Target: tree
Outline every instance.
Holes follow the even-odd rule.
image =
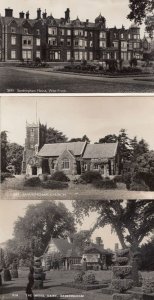
[[[67,137],[61,132],[55,129],[50,127],[50,128],[47,129],[46,134],[46,142],[47,144],[56,143],[62,143],[67,142]]]
[[[81,138],[73,138],[68,141],[71,142],[79,142],[79,141],[83,142],[87,141],[85,142],[90,143],[90,141],[88,137],[86,136],[88,135],[83,135],[83,137]]]
[[[114,134],[111,134],[107,135],[103,138],[101,138],[99,139],[99,143],[114,143],[118,141],[118,136]]]
[[[114,232],[115,231],[118,237],[122,247],[123,248],[131,247],[132,251],[136,251],[144,238],[150,234],[154,227],[154,200],[126,200],[128,201],[120,200],[91,200],[85,201],[83,200],[73,201],[74,213],[76,216],[78,222],[80,222],[85,216],[89,216],[91,212],[97,212],[98,216],[96,221],[97,227],[103,227],[109,224]]]
[[[134,20],[136,24],[137,23],[142,24],[143,20],[147,17],[148,14],[153,12],[154,6],[154,1],[152,0],[129,0],[129,4],[130,12],[128,16],[126,17],[132,21]]]
[[[85,247],[89,244],[90,244],[91,239],[90,241],[91,231],[89,230],[83,230],[79,231],[80,232],[74,234],[73,237],[72,246],[75,250],[81,254],[82,254]]]
[[[35,256],[39,256],[43,254],[51,238],[51,237],[56,238],[60,237],[64,237],[66,231],[73,233],[75,232],[75,228],[74,219],[73,215],[69,212],[63,203],[56,204],[53,200],[52,202],[48,201],[42,201],[41,203],[29,205],[27,209],[24,217],[19,217],[15,223],[14,230],[14,239],[11,241],[12,247],[9,241],[8,248],[13,252],[17,253],[19,258],[25,258],[29,255],[35,254]]]
[[[7,162],[6,158],[7,156],[7,143],[8,145],[7,136],[7,131],[2,131],[1,134],[1,170],[2,172],[6,172]]]
[[[8,143],[7,152],[6,154],[7,166],[11,165],[14,166],[15,170],[16,175],[21,173],[22,162],[23,158],[23,152],[24,148],[20,145],[19,145],[16,143]]]

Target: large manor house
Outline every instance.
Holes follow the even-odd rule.
[[[91,144],[83,141],[74,142],[58,143],[46,144],[42,141],[45,141],[44,136],[44,132],[41,128],[40,124],[36,123],[30,124],[26,123],[26,133],[25,146],[23,156],[22,169],[22,173],[32,176],[30,175],[52,174],[57,171],[63,171],[66,175],[71,176],[79,175],[86,171],[96,171],[100,172],[104,176],[113,176],[119,173],[119,158],[118,143]]]
[[[75,20],[71,20],[69,7],[66,10],[64,16],[58,19],[51,15],[48,16],[46,10],[42,13],[40,7],[37,11],[35,19],[31,19],[29,12],[24,13],[23,11],[19,13],[19,17],[14,17],[12,8],[7,8],[5,11],[5,16],[0,16],[0,61],[35,61],[37,57],[44,61],[66,61],[97,60],[114,59],[118,60],[129,61],[133,58],[139,59],[143,59],[143,48],[146,47],[146,41],[140,39],[140,28],[136,25],[132,25],[128,30],[123,26],[119,29],[115,27],[111,28],[106,27],[106,19],[101,14],[95,19],[95,23],[88,20],[82,21],[77,17]]]

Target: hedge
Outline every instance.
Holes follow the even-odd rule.
[[[69,179],[64,172],[60,171],[58,171],[54,173],[53,174],[51,177],[51,179],[55,181],[66,182],[71,181]]]
[[[88,183],[91,183],[97,180],[101,180],[102,178],[101,174],[99,172],[95,171],[88,171],[84,173],[80,176],[80,180],[81,178],[84,182]]]
[[[68,183],[59,181],[52,180],[48,180],[46,181],[41,183],[41,185],[43,188],[50,189],[63,189],[68,188]]]

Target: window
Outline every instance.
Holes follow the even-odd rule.
[[[84,55],[84,59],[87,60],[87,52],[85,52]]]
[[[34,128],[31,128],[31,136],[34,136]]]
[[[11,27],[11,33],[16,33],[16,28],[15,27]]]
[[[114,34],[114,38],[117,38],[117,34],[115,32]]]
[[[139,46],[139,43],[134,43],[134,48],[136,49],[137,48],[138,50]]]
[[[86,48],[87,46],[87,41],[85,39],[84,44]]]
[[[69,164],[69,160],[68,159],[64,159],[62,163],[62,169],[69,169],[70,168]]]
[[[90,41],[90,47],[93,47],[93,41]]]
[[[31,45],[31,40],[28,40],[28,45]]]
[[[129,33],[128,35],[128,39],[131,39],[131,35]]]
[[[79,33],[80,36],[83,36],[83,30],[80,30]]]
[[[37,38],[36,41],[36,45],[39,46],[40,46],[41,40],[40,42],[40,38]]]
[[[16,50],[11,50],[11,59],[16,59]]]
[[[48,29],[48,33],[51,35],[57,35],[57,28],[49,27]]]
[[[60,45],[63,46],[64,44],[64,39],[60,39]]]
[[[67,35],[70,36],[71,34],[71,30],[67,30]]]
[[[40,51],[36,51],[36,57],[39,58],[40,58],[41,54],[40,56]]]
[[[100,38],[106,38],[106,33],[104,32],[100,32]]]
[[[122,32],[121,34],[121,38],[124,38],[124,34]]]
[[[55,168],[56,160],[52,160],[51,165],[51,167],[54,171]]]
[[[121,48],[126,49],[127,49],[127,42],[121,42]]]
[[[133,39],[136,39],[137,38],[136,33],[134,36],[133,34]]]
[[[77,40],[75,40],[74,43],[75,46],[78,46],[79,45],[79,41]]]
[[[100,41],[100,47],[105,48],[106,46],[106,42],[104,41]]]
[[[60,35],[64,35],[65,34],[65,30],[63,29],[60,30]]]
[[[69,39],[67,39],[67,46],[71,46],[71,40]]]
[[[113,42],[113,46],[114,48],[118,48],[118,42]]]
[[[38,35],[40,35],[40,30],[38,28],[36,31],[37,36]]]
[[[75,60],[79,60],[79,56],[78,52],[75,52],[74,55]]]
[[[77,36],[78,36],[79,32],[78,30],[74,30],[74,35]]]
[[[93,60],[93,52],[89,52],[89,60]]]
[[[24,50],[23,52],[22,50],[22,58],[28,60],[28,59],[32,59],[32,52],[30,50],[26,51],[28,50]]]
[[[82,47],[83,45],[83,41],[81,40],[79,40],[79,46]]]
[[[99,170],[99,165],[98,164],[94,164],[94,168],[95,170]]]
[[[133,47],[132,43],[129,43],[128,45],[129,49],[133,49]]]
[[[87,31],[85,31],[85,37],[87,37]]]
[[[24,28],[24,34],[28,34],[28,29],[26,28]]]
[[[67,51],[67,60],[68,62],[71,58],[71,52],[69,51]]]
[[[23,40],[23,44],[26,45],[27,44],[27,40]]]
[[[16,45],[16,36],[12,36],[11,39],[11,45]]]
[[[83,58],[83,52],[79,52],[79,60],[82,60]]]
[[[88,164],[84,163],[84,167],[83,165],[85,171],[87,171],[87,165]]]
[[[58,45],[57,44],[57,40],[54,38],[48,38],[48,44],[54,46]]]
[[[93,32],[90,32],[90,37],[93,37]]]

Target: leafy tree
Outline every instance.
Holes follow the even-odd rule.
[[[85,142],[90,143],[90,141],[88,137],[86,136],[88,135],[83,135],[82,140],[83,141],[87,141]]]
[[[26,258],[29,254],[29,258],[32,253],[36,256],[39,256],[43,254],[49,242],[51,237],[56,238],[60,237],[64,237],[66,231],[75,233],[75,227],[73,215],[67,210],[63,203],[56,204],[53,200],[52,202],[48,201],[42,201],[41,203],[29,205],[27,209],[24,217],[19,217],[15,223],[14,230],[14,238],[10,243],[9,241],[8,247],[13,253],[17,253],[19,258]]]
[[[150,241],[145,244],[141,246],[142,263],[142,270],[150,271],[154,270],[154,240],[152,240]]]
[[[91,240],[90,241],[91,231],[89,230],[83,230],[79,231],[80,232],[74,234],[73,236],[72,247],[77,251],[82,254],[85,247],[89,244],[90,244]]]
[[[108,135],[107,135],[103,138],[99,139],[99,143],[114,143],[118,141],[118,136],[114,134],[110,134]]]
[[[47,129],[46,134],[46,142],[47,144],[56,143],[60,143],[67,142],[67,137],[61,132],[55,129],[50,127],[50,128]]]
[[[82,219],[86,216],[90,216],[90,212],[97,212],[98,216],[96,221],[97,227],[103,227],[107,225],[111,226],[113,231],[115,231],[118,237],[121,244],[122,248],[131,247],[132,251],[136,251],[144,238],[150,234],[154,227],[154,200],[126,200],[128,201],[120,200],[93,200],[85,201],[83,200],[73,201],[74,211],[75,216],[76,214],[77,221],[81,222]]]
[[[15,170],[16,175],[21,173],[21,169],[23,156],[23,152],[24,148],[22,146],[15,143],[8,143],[6,158],[7,162],[7,166],[11,165],[14,166]]]
[[[137,141],[137,137],[134,137],[134,138],[130,140],[130,144],[132,148],[131,156],[131,160],[134,160],[139,156],[143,154],[148,152],[149,150],[148,145],[144,139],[142,139],[139,141]]]
[[[153,12],[154,6],[154,1],[152,0],[129,0],[129,4],[130,12],[128,16],[126,17],[132,21],[133,21],[134,19],[135,23],[140,23],[141,25],[143,21],[147,16],[148,14]]]
[[[6,172],[7,162],[6,158],[7,156],[7,143],[8,145],[7,137],[7,133],[6,131],[2,131],[1,134],[1,170],[2,172]]]
[[[71,142],[78,142],[79,141],[84,142],[87,141],[85,142],[90,143],[90,141],[88,137],[86,136],[88,135],[85,135],[81,138],[73,138],[68,141]]]

